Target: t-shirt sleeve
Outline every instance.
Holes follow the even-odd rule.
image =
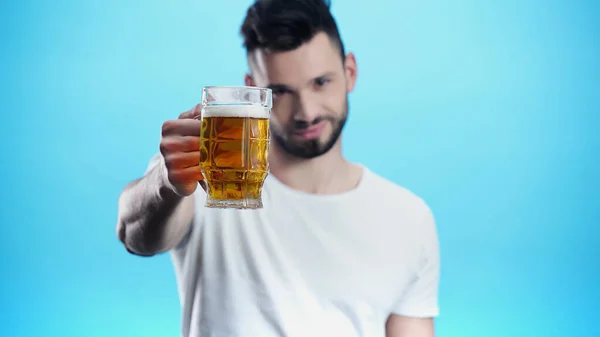
[[[416,272],[411,283],[403,291],[402,295],[392,311],[393,314],[410,317],[426,318],[438,316],[439,312],[438,295],[440,268],[439,245],[437,232],[434,217],[428,207],[424,216],[417,229],[420,240],[418,256],[419,256]]]
[[[160,153],[156,153],[150,160],[145,172],[146,174],[151,170],[162,162],[162,157]]]

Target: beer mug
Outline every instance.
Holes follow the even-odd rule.
[[[272,89],[253,87],[231,87],[211,86],[203,88],[200,138],[200,166],[207,188],[206,207],[215,208],[258,209],[263,207],[261,195],[264,182],[269,170],[268,155],[270,140],[269,119],[272,106]]]

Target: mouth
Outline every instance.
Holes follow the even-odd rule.
[[[301,138],[305,140],[308,140],[318,138],[322,133],[324,129],[325,125],[325,121],[322,121],[305,129],[297,130],[293,131],[293,135]]]

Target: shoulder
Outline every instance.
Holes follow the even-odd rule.
[[[412,190],[366,168],[365,173],[363,200],[367,205],[370,219],[376,219],[369,223],[370,228],[379,228],[380,241],[388,244],[393,252],[391,255],[395,258],[402,256],[413,262],[412,266],[416,266],[422,262],[423,257],[435,258],[437,250],[437,230],[433,212],[424,198]]]
[[[374,198],[380,204],[388,208],[396,213],[413,214],[418,217],[426,216],[431,213],[431,209],[424,199],[412,190],[406,187],[392,181],[368,168],[363,166],[364,170],[364,178],[365,188],[368,192],[367,194]]]

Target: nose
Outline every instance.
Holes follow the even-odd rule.
[[[308,92],[301,92],[297,94],[296,99],[293,117],[295,122],[304,122],[310,125],[313,121],[319,117],[319,112],[318,103],[316,99]]]

